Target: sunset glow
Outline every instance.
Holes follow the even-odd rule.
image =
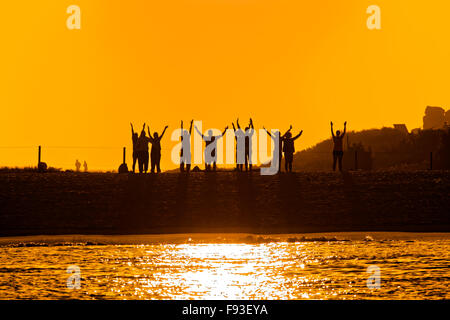
[[[86,160],[93,170],[113,170],[121,163],[122,147],[131,148],[129,121],[140,127],[145,120],[154,131],[161,132],[165,125],[169,125],[169,131],[178,128],[180,120],[202,120],[205,128],[223,128],[239,117],[245,121],[252,115],[256,127],[287,129],[290,124],[305,132],[298,144],[299,151],[329,137],[329,122],[332,118],[340,127],[345,119],[349,122],[349,131],[390,126],[394,123],[405,123],[409,129],[420,127],[424,108],[428,105],[449,106],[448,85],[450,44],[446,36],[450,31],[447,17],[450,3],[443,1],[375,1],[381,9],[381,30],[369,30],[366,25],[368,7],[373,1],[352,0],[341,2],[330,0],[308,1],[280,0],[173,0],[169,1],[67,0],[43,1],[4,1],[0,15],[0,25],[3,47],[1,58],[0,103],[3,113],[0,122],[0,166],[36,166],[38,144],[43,146],[43,159],[54,167],[73,168],[75,159]],[[68,30],[66,7],[76,3],[81,9],[81,30]],[[176,168],[170,159],[170,150],[175,143],[167,137],[162,143],[162,170]]]

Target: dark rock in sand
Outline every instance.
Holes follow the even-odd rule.
[[[119,167],[118,172],[120,174],[128,173],[129,172],[128,167],[126,163],[122,163]]]

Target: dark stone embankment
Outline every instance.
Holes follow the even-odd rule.
[[[255,172],[251,174],[230,172],[180,174],[176,173],[165,173],[157,175],[90,173],[32,173],[28,172],[0,173],[0,236],[52,234],[125,234],[215,232],[280,233],[354,231],[391,231],[450,232],[450,171],[391,172],[311,173],[300,173],[262,176]]]

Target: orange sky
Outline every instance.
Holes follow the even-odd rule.
[[[305,134],[295,143],[298,150],[312,145],[329,136],[329,121],[333,119],[340,127],[346,119],[350,130],[390,126],[394,123],[406,123],[409,129],[421,126],[421,119],[426,105],[449,106],[450,47],[448,14],[450,2],[438,0],[420,1],[348,0],[344,1],[326,0],[167,0],[163,1],[119,0],[66,0],[14,1],[2,1],[0,24],[2,46],[0,63],[1,69],[0,102],[2,113],[0,124],[0,166],[24,166],[36,164],[36,145],[43,144],[43,161],[54,167],[74,168],[75,159],[87,160],[91,169],[116,169],[121,161],[121,146],[131,147],[129,121],[140,127],[144,121],[160,132],[167,123],[169,130],[178,127],[181,118],[187,123],[191,118],[203,121],[203,128],[222,128],[239,116],[244,124],[251,114],[257,126],[285,129],[292,124],[296,130],[303,129]],[[373,4],[381,6],[382,30],[369,31],[366,26],[366,8]],[[72,4],[80,5],[82,17],[81,30],[67,30],[66,25],[66,8]],[[174,143],[168,134],[163,141],[162,169],[174,168],[169,156]],[[59,147],[101,147],[105,149],[48,148]]]

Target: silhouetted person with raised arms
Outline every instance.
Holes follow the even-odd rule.
[[[245,170],[248,171],[248,170],[252,171],[252,165],[251,161],[252,153],[252,142],[251,140],[254,133],[255,132],[253,122],[251,117],[250,119],[249,126],[245,128]]]
[[[148,169],[149,160],[149,156],[148,145],[150,141],[150,137],[147,137],[145,131],[145,123],[144,126],[138,139],[137,146],[137,152],[138,160],[139,172],[142,173],[147,173]]]
[[[287,132],[284,137],[283,140],[283,150],[285,158],[285,171],[288,172],[292,172],[293,154],[294,156],[295,150],[295,140],[301,136],[303,132],[303,129],[297,136],[293,137],[292,136],[291,132]]]
[[[240,159],[240,156],[244,156],[245,158],[245,152],[244,147],[241,147],[240,143],[245,139],[245,135],[239,124],[239,119],[238,117],[236,122],[238,130],[235,126],[233,122],[232,124],[235,135],[236,145],[236,170],[239,171],[243,171],[243,163],[246,159]],[[241,155],[238,150],[242,150],[244,151]]]
[[[166,126],[160,136],[159,136],[157,132],[153,133],[153,138],[150,132],[149,126],[147,127],[148,129],[149,139],[152,145],[150,157],[151,159],[151,174],[152,172],[153,174],[156,167],[158,173],[162,172],[161,171],[160,167],[161,153],[161,146],[160,142],[163,137],[168,126]]]
[[[217,143],[217,139],[221,138],[225,134],[227,129],[228,129],[228,126],[225,128],[222,134],[217,136],[212,136],[213,132],[212,130],[208,130],[208,136],[203,135],[198,129],[195,125],[195,128],[197,132],[202,138],[205,142],[205,154],[204,152],[205,160],[205,170],[207,171],[211,171],[211,163],[213,171],[216,171],[217,153],[216,155]]]
[[[334,145],[333,152],[333,171],[337,170],[336,169],[336,164],[338,161],[339,171],[342,171],[343,145],[343,139],[346,132],[346,123],[348,122],[344,122],[344,131],[341,133],[338,129],[336,132],[336,136],[333,129],[333,122],[330,122],[331,126],[331,131]]]
[[[283,141],[287,134],[291,131],[292,127],[292,125],[291,125],[284,135],[280,137],[280,132],[278,131],[277,130],[275,134],[270,133],[264,126],[263,128],[267,133],[274,141],[276,144],[278,139],[278,145],[276,145],[274,151],[273,158],[272,162],[275,158],[277,153],[278,153],[278,173],[281,173],[281,165],[283,145]]]
[[[191,137],[193,122],[193,120],[191,120],[190,125],[189,132],[183,129],[183,121],[181,121],[181,141],[180,162],[180,171],[183,172],[186,170],[186,172],[190,172],[191,162]]]
[[[249,126],[246,127],[244,132],[241,128],[239,122],[239,117],[236,122],[237,130],[233,122],[232,124],[235,135],[236,145],[236,165],[237,163],[236,169],[239,171],[243,171],[243,167],[245,162],[245,171],[252,170],[251,158],[252,154],[252,150],[251,139],[254,133],[254,128],[252,119],[250,118]],[[240,159],[241,155],[245,158]]]
[[[133,163],[132,170],[134,174],[135,170],[136,163],[138,159],[138,150],[137,152],[138,142],[139,136],[137,132],[134,131],[133,124],[131,123],[130,122],[132,135],[133,155],[132,153],[133,161]],[[145,128],[145,124],[144,122],[143,129]]]

